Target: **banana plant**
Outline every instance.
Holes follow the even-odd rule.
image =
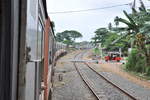
[[[123,19],[123,18],[116,17],[114,21],[116,22],[120,22],[126,24],[127,25],[127,29],[129,32],[129,34],[131,30],[133,34],[134,33],[138,33],[139,31],[139,26],[138,25],[130,15],[126,13],[128,12],[124,11],[123,12],[125,15],[127,19]]]
[[[141,7],[139,7],[139,12],[134,9],[133,10],[132,8],[133,12],[132,14],[129,14],[125,11],[123,11],[123,12],[127,19],[123,19],[123,18],[116,17],[114,21],[116,22],[120,22],[125,24],[127,25],[128,35],[132,36],[131,35],[131,33],[135,41],[133,42],[137,45],[136,46],[141,53],[142,51],[145,56],[147,61],[147,66],[150,66],[150,53],[146,51],[150,51],[146,49],[149,49],[146,46],[146,42],[144,42],[148,39],[145,37],[148,37],[150,33],[150,12],[146,10],[146,9],[143,3],[141,3]]]

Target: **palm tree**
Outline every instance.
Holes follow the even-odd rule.
[[[128,14],[126,13],[128,12],[124,11],[123,12],[125,15],[127,19],[123,19],[123,18],[116,17],[114,21],[118,23],[120,22],[126,24],[127,25],[127,29],[129,32],[129,34],[132,30],[132,33],[138,33],[139,31],[139,27],[132,17]]]
[[[141,7],[139,7],[140,12],[138,12],[134,9],[133,8],[134,12],[133,10],[134,13],[133,14],[129,14],[125,11],[123,11],[127,19],[119,18],[120,17],[116,18],[115,17],[115,22],[119,22],[123,23],[127,25],[128,35],[131,35],[131,33],[135,40],[136,41],[134,41],[137,47],[140,52],[144,52],[143,53],[146,57],[147,62],[147,66],[150,66],[150,55],[147,51],[149,50],[147,50],[145,42],[147,33],[149,33],[150,32],[149,30],[150,26],[149,28],[150,25],[146,25],[146,22],[149,21],[150,21],[150,13],[148,12],[147,11],[143,3],[141,1]]]
[[[112,24],[110,22],[108,25],[108,29],[111,30],[112,28]]]
[[[116,29],[119,24],[118,18],[120,17],[116,16],[114,20],[116,27]]]

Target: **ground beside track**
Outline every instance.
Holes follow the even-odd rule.
[[[111,72],[125,78],[126,79],[141,86],[146,88],[150,88],[150,81],[144,79],[140,77],[134,75],[123,70],[122,66],[124,66],[120,63],[107,63],[104,61],[100,62],[99,64],[93,63],[92,64],[92,65],[97,66],[98,69],[96,70],[107,72]],[[84,57],[84,59],[86,59],[90,60],[92,58],[89,58],[89,54],[90,56],[92,51],[90,51],[88,52],[87,53]]]
[[[59,59],[55,68],[54,85],[53,93],[52,96],[52,100],[96,100],[96,99],[88,88],[85,84],[81,79],[79,75],[78,75],[72,62],[64,62],[61,60],[66,60],[73,59],[75,55],[79,53],[79,51],[75,52],[70,53],[60,59],[60,61]],[[62,81],[59,81],[59,76],[63,76],[62,79],[63,77]]]
[[[98,64],[94,63],[89,63],[89,65],[90,65],[96,70],[100,73],[102,74],[108,79],[119,86],[120,87],[127,91],[129,93],[140,99],[138,100],[150,100],[150,83],[148,81],[141,79],[138,77],[130,74],[126,72],[120,67],[121,65],[122,64],[113,62],[107,63],[103,61]],[[88,56],[90,55],[90,52],[87,52],[84,57],[84,59],[88,59],[89,60]]]

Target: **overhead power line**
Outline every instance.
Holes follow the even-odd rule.
[[[76,10],[68,11],[64,11],[52,12],[47,13],[49,14],[59,14],[68,13],[72,13],[83,12],[92,11],[99,10],[112,8],[122,6],[129,5],[131,3],[125,3],[127,4],[123,4],[117,5],[109,6],[97,8],[93,8],[81,10]]]

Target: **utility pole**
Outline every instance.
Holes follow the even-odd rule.
[[[144,5],[143,1],[141,0],[138,1],[143,5]]]
[[[136,6],[136,0],[134,0],[133,3],[132,8],[134,8],[135,10]]]
[[[122,53],[122,49],[120,48],[119,47],[120,56],[121,58]]]
[[[132,10],[133,8],[136,9],[136,0],[132,1],[134,2],[129,3],[129,5],[131,8]]]

